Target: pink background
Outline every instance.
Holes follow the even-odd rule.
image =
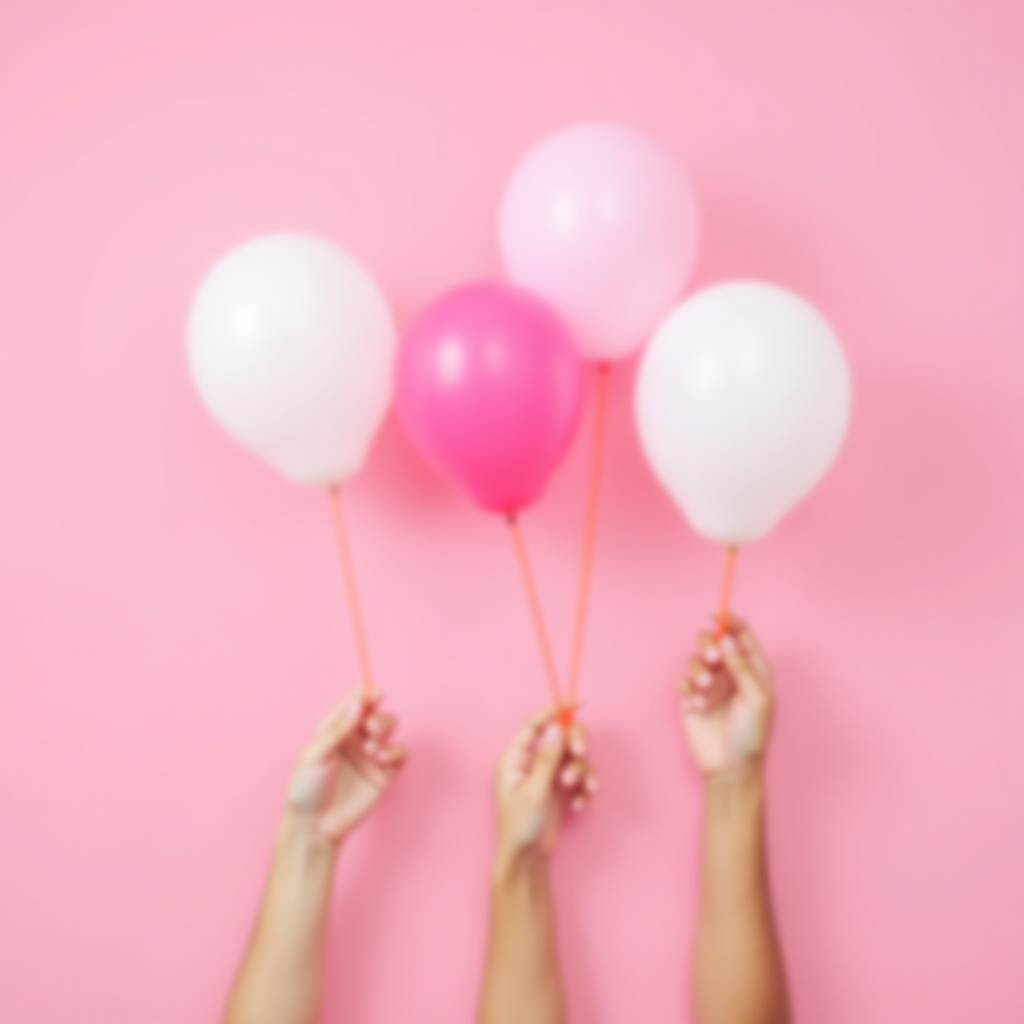
[[[579,117],[612,116],[658,135],[692,171],[707,225],[698,282],[758,275],[799,290],[825,309],[846,340],[857,383],[853,436],[826,485],[741,562],[737,597],[776,659],[781,707],[771,765],[771,856],[779,916],[800,1019],[817,1024],[1013,1024],[1024,1019],[1024,690],[1021,667],[1024,379],[1024,9],[1020,3],[730,3],[691,4],[3,4],[0,18],[0,1019],[7,1024],[184,1024],[215,1019],[251,919],[289,766],[312,724],[354,678],[355,662],[325,501],[286,484],[221,436],[198,403],[185,370],[182,327],[191,293],[210,262],[239,239],[279,227],[321,233],[350,247],[382,280],[403,323],[438,289],[497,268],[496,203],[513,161],[539,136]],[[489,766],[517,719],[544,699],[542,670],[504,530],[423,468],[392,419],[350,495],[350,518],[378,673],[402,717],[412,762],[392,797],[345,853],[338,880],[327,1020],[349,1024],[450,1024],[471,1019],[482,952],[491,827]],[[632,367],[614,380],[610,451],[584,687],[603,788],[594,810],[566,833],[554,869],[573,1020],[587,1024],[671,1024],[688,1019],[687,961],[694,912],[699,791],[678,732],[671,684],[716,590],[720,555],[689,533],[641,460],[631,424]],[[558,648],[567,656],[587,453],[579,442],[527,527]]]

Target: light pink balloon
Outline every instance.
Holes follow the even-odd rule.
[[[698,243],[698,212],[693,192],[685,173],[665,148],[634,129],[608,123],[589,123],[570,127],[543,140],[519,163],[506,188],[500,216],[500,241],[506,268],[513,281],[545,298],[567,321],[585,358],[605,362],[626,358],[649,338],[656,326],[678,300],[692,273]]]

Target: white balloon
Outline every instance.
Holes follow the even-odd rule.
[[[274,234],[253,239],[229,252],[207,273],[193,301],[188,330],[190,364],[197,387],[211,414],[230,435],[296,483],[333,484],[358,471],[390,404],[396,344],[395,328],[386,301],[373,279],[355,259],[328,241],[297,234]]]
[[[679,305],[660,325],[642,359],[637,383],[635,411],[641,443],[654,472],[698,532],[725,545],[745,543],[763,536],[816,485],[837,455],[847,428],[851,402],[851,383],[846,359],[837,336],[823,316],[805,300],[781,288],[758,282],[733,282],[706,289]]]

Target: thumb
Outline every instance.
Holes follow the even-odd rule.
[[[557,723],[551,722],[544,731],[539,742],[531,769],[528,775],[525,787],[535,799],[542,800],[550,793],[558,767],[561,762],[565,745],[565,737],[562,729]]]
[[[355,733],[362,721],[366,708],[365,698],[360,691],[354,691],[348,695],[327,717],[321,724],[317,734],[304,750],[302,760],[311,763],[319,763],[335,754],[344,743]]]
[[[763,682],[749,660],[740,650],[733,637],[727,634],[721,642],[720,647],[724,661],[742,696],[750,704],[756,707],[768,703],[768,695]]]

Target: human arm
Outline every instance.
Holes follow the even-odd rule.
[[[701,635],[687,674],[681,684],[684,727],[691,750],[704,778],[703,844],[700,901],[693,962],[693,990],[699,1024],[789,1024],[790,1014],[784,966],[773,920],[764,846],[764,788],[762,761],[770,733],[773,704],[771,670],[750,629],[734,617],[720,641],[708,632]]]
[[[585,735],[577,723],[565,734],[550,711],[534,716],[522,727],[499,760],[496,781],[498,833],[491,883],[491,925],[478,1018],[479,1024],[564,1024],[565,1014],[557,951],[555,919],[546,862],[553,848],[559,821],[565,805],[579,812],[597,789],[596,778],[587,760]]]
[[[272,862],[258,918],[228,1000],[222,1024],[314,1024],[319,1015],[323,974],[323,955],[330,895],[337,857],[347,837],[380,800],[404,761],[405,751],[390,742],[396,719],[379,708],[379,700],[353,691],[326,717],[300,757],[289,788],[287,805],[276,834]]]

